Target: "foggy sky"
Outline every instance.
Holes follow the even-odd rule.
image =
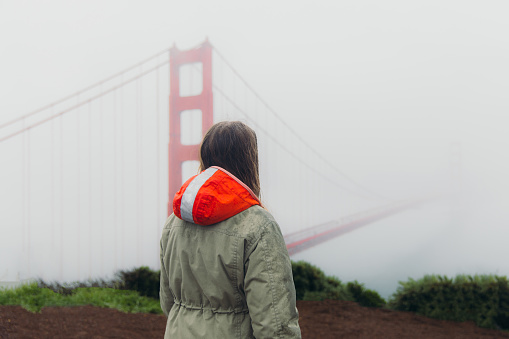
[[[509,7],[506,1],[327,1],[316,3],[308,1],[260,1],[250,4],[233,1],[107,1],[70,2],[66,1],[0,1],[0,94],[0,124],[88,85],[176,43],[180,49],[200,44],[207,36],[216,48],[231,61],[243,76],[298,133],[356,181],[393,199],[400,199],[431,185],[449,186],[452,145],[460,145],[462,186],[468,197],[463,210],[466,220],[445,237],[441,229],[452,227],[446,212],[432,212],[443,217],[427,217],[432,225],[423,224],[420,232],[401,232],[413,219],[395,220],[393,226],[374,225],[336,240],[328,246],[343,248],[336,258],[328,259],[319,249],[301,253],[299,259],[310,260],[342,279],[377,280],[365,272],[376,271],[371,264],[347,265],[346,255],[365,256],[368,263],[378,253],[368,248],[377,248],[381,241],[394,251],[380,269],[394,281],[412,275],[417,278],[425,273],[490,273],[509,274],[509,265],[500,260],[509,256],[509,248],[499,241],[509,236],[506,202],[509,137],[506,133],[509,85],[509,23],[506,18]],[[362,240],[363,255],[351,254]],[[481,260],[467,256],[473,252],[470,246],[475,246]],[[401,262],[402,253],[412,258],[412,262]],[[414,218],[425,218],[426,210],[422,209]],[[427,231],[420,239],[418,233]],[[391,224],[391,218],[382,223]]]

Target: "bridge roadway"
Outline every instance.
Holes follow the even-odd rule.
[[[290,256],[331,239],[374,222],[431,200],[437,197],[428,197],[417,199],[407,200],[360,212],[335,220],[285,235],[284,238]]]

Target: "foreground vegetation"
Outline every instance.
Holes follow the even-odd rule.
[[[445,276],[428,275],[419,280],[410,279],[406,282],[400,282],[400,286],[389,302],[388,307],[395,310],[410,311],[429,317],[443,320],[466,321],[474,321],[479,327],[509,329],[509,286],[507,278],[493,275],[477,275],[473,276],[459,275],[453,279]]]
[[[326,276],[322,270],[304,261],[298,262],[292,262],[292,269],[296,290],[297,300],[312,300],[319,301],[327,299],[338,300],[345,300],[358,302],[360,305],[370,307],[383,307],[387,302],[375,291],[367,289],[360,283],[356,281],[345,284],[335,277]]]
[[[42,307],[59,306],[74,306],[89,305],[117,309],[124,312],[135,313],[151,313],[162,314],[158,298],[159,292],[159,272],[150,270],[147,266],[130,270],[117,272],[113,280],[95,280],[81,281],[63,284],[56,282],[49,283],[42,280],[13,289],[0,289],[0,305],[19,305],[32,312],[39,312]]]
[[[501,277],[493,275],[477,275],[473,276],[459,275],[453,279],[445,276],[428,275],[419,280],[410,279],[406,282],[400,282],[400,286],[387,302],[375,291],[365,289],[364,285],[354,282],[344,284],[336,278],[327,276],[318,268],[305,262],[292,263],[297,299],[304,300],[319,300],[330,299],[355,301],[364,306],[384,307],[389,309],[414,312],[435,319],[459,321],[472,321],[481,327],[509,330],[509,283],[506,277]]]
[[[0,305],[19,305],[28,310],[34,312],[39,312],[42,307],[59,306],[74,306],[89,305],[110,308],[114,308],[124,312],[143,313],[162,313],[158,300],[151,298],[140,296],[138,292],[134,291],[113,289],[113,288],[83,287],[74,289],[73,292],[65,295],[55,292],[48,288],[39,288],[36,282],[13,289],[6,289],[0,290]]]
[[[318,268],[306,262],[291,262],[296,290],[297,300],[323,300],[328,299],[353,301],[367,307],[384,307],[389,309],[414,312],[428,317],[445,320],[464,321],[473,321],[480,327],[503,329],[509,329],[509,283],[506,277],[487,275],[466,276],[460,275],[453,279],[444,276],[428,275],[419,280],[410,279],[406,282],[400,282],[400,287],[387,302],[375,291],[367,289],[358,281],[343,283],[335,277],[327,276]],[[158,300],[159,288],[159,271],[154,271],[145,266],[131,270],[118,272],[114,280],[106,281],[102,280],[94,281],[76,282],[68,284],[48,283],[41,280],[15,289],[0,289],[0,305],[20,305],[26,309],[36,313],[46,306],[68,306],[89,305],[113,308],[126,312],[162,313]]]

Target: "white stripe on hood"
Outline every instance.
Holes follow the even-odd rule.
[[[203,185],[218,169],[210,167],[197,176],[190,182],[182,196],[181,204],[180,209],[181,216],[183,220],[194,223],[193,215],[192,213],[195,200],[198,192]]]

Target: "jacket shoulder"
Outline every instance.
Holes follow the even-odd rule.
[[[232,236],[246,239],[248,243],[254,242],[262,236],[262,234],[273,231],[281,235],[279,226],[270,212],[257,205],[255,205],[227,219],[216,224],[206,226],[202,226],[187,222],[179,218],[175,214],[171,214],[166,221],[163,230],[163,237],[168,235],[172,229],[181,227],[190,228],[207,232],[210,231],[223,233]]]
[[[272,215],[265,209],[257,205],[255,205],[236,215],[228,219],[223,222],[228,229],[244,237],[248,237],[259,236],[267,227],[271,227],[271,225],[277,225],[277,223]],[[279,226],[277,226],[278,230]]]
[[[173,213],[166,219],[163,229],[163,231],[181,223],[185,223],[186,222],[179,218]]]

